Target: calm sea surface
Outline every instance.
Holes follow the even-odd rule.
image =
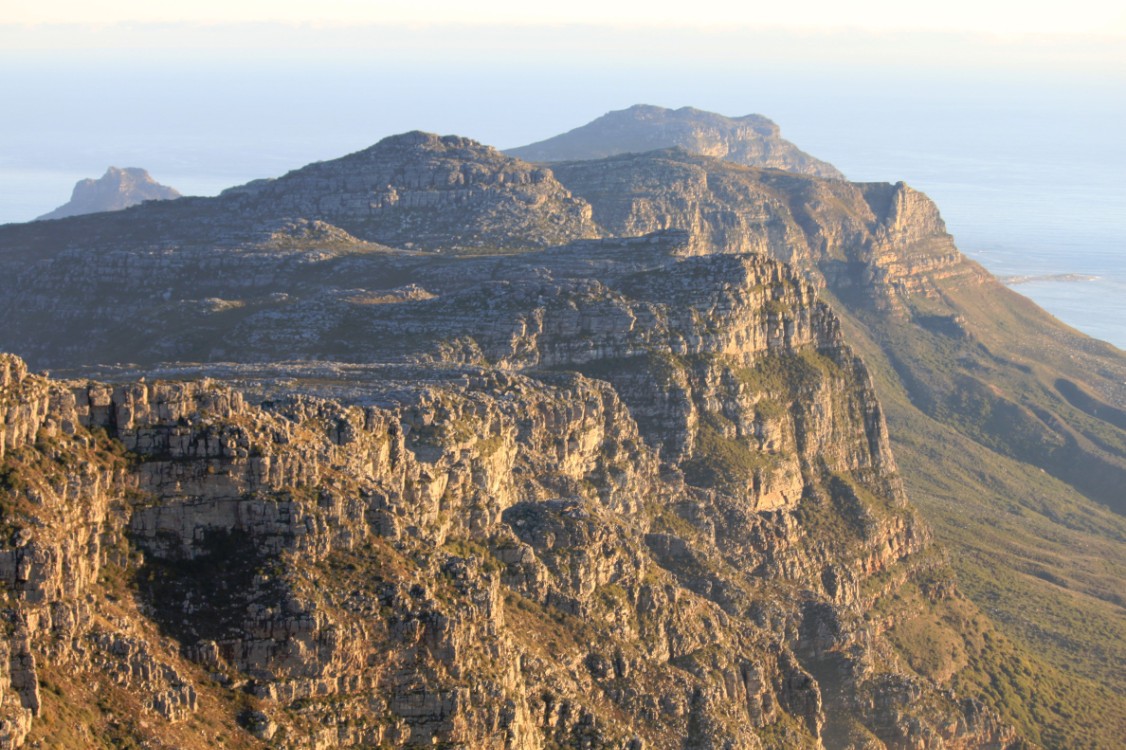
[[[605,112],[642,101],[671,107],[689,105],[733,115],[760,112],[779,122],[787,138],[859,181],[904,181],[934,197],[959,248],[1070,325],[1126,349],[1126,92],[1114,84],[1006,83],[876,76],[867,80],[833,79],[808,73],[749,81],[728,70],[724,74],[591,72],[581,86],[574,80],[582,71],[418,71],[396,76],[360,70],[264,69],[235,76],[206,71],[44,70],[25,76],[0,70],[0,90],[13,107],[0,126],[0,222],[27,221],[65,202],[77,179],[100,176],[108,165],[146,167],[156,179],[187,194],[213,195],[223,188],[360,149],[390,134],[416,129],[467,135],[501,147],[521,145],[580,125]]]

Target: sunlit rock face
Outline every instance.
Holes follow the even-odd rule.
[[[929,534],[905,499],[867,372],[843,341],[835,316],[790,268],[760,255],[691,256],[683,232],[630,240],[587,241],[547,252],[446,263],[410,255],[416,285],[398,294],[352,295],[358,329],[379,332],[363,349],[365,358],[385,354],[389,364],[306,363],[178,366],[181,381],[159,376],[117,384],[36,377],[14,356],[3,359],[4,519],[14,529],[0,559],[15,624],[4,642],[13,658],[4,679],[9,748],[52,728],[44,716],[91,698],[55,677],[62,665],[82,670],[107,718],[119,706],[137,706],[144,723],[122,729],[94,724],[85,729],[203,748],[214,731],[226,746],[355,747],[443,743],[468,747],[763,747],[779,736],[787,747],[839,747],[855,733],[963,747],[1013,744],[1016,737],[979,704],[965,704],[902,668],[881,632],[899,616],[890,606],[874,628],[865,613],[905,583],[947,576],[929,553]],[[948,584],[932,591],[936,601],[962,601]]]

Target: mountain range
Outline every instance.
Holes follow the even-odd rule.
[[[11,352],[0,369],[0,489],[7,659],[0,659],[0,746],[290,747],[957,748],[1114,747],[1126,727],[1122,582],[1126,565],[1126,355],[1062,325],[959,253],[932,201],[904,184],[855,183],[784,141],[768,119],[638,106],[508,154],[465,138],[413,132],[384,139],[368,149],[204,198],[183,198],[107,213],[0,227],[0,350]]]

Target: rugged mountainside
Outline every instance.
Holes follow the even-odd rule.
[[[552,166],[563,184],[592,203],[593,215],[604,231],[626,235],[667,226],[690,228],[698,239],[693,252],[724,252],[728,247],[755,248],[792,262],[817,283],[842,320],[848,339],[865,356],[888,414],[891,437],[911,495],[934,525],[939,539],[953,549],[955,565],[968,592],[1018,643],[1044,703],[1099,705],[1098,734],[1079,737],[1071,717],[1017,709],[1024,725],[1048,745],[1113,747],[1126,727],[1126,682],[1117,666],[1126,658],[1126,629],[1121,591],[1126,575],[1126,419],[1126,359],[1120,350],[1077,333],[1004,286],[958,252],[931,200],[906,186],[852,184],[765,173],[686,154],[669,151]],[[1003,707],[1011,700],[994,693],[994,706]]]
[[[80,180],[74,187],[71,199],[65,204],[42,216],[36,220],[56,219],[92,213],[121,210],[148,200],[169,200],[181,197],[180,193],[173,188],[158,183],[143,168],[119,168],[111,166],[101,178]]]
[[[1126,466],[1126,366],[1121,353],[1063,327],[959,254],[931,201],[904,185],[857,184],[747,167],[677,149],[536,167],[465,139],[413,133],[387,139],[362,152],[208,198],[145,205],[124,212],[0,228],[0,348],[80,379],[50,383],[11,360],[5,378],[4,521],[12,520],[5,736],[52,744],[85,731],[88,743],[137,740],[183,748],[211,744],[333,747],[436,742],[463,746],[764,747],[1009,747],[1028,739],[1052,747],[1112,747],[1126,722],[1122,677],[1123,473]],[[973,602],[966,599],[900,485],[926,512]],[[54,570],[103,571],[29,588],[35,559]],[[50,676],[80,668],[97,691]]]
[[[573,198],[548,170],[504,155],[495,149],[464,138],[413,132],[385,138],[370,148],[330,161],[314,163],[275,179],[261,179],[225,191],[215,198],[192,197],[135,207],[109,215],[81,216],[59,224],[30,223],[5,225],[0,233],[0,256],[22,265],[29,249],[42,258],[68,248],[80,262],[92,246],[116,254],[148,254],[187,247],[205,249],[253,241],[299,222],[321,221],[333,236],[418,249],[526,249],[558,245],[572,240],[598,236],[586,201]],[[315,234],[294,239],[325,242],[331,238]]]
[[[958,252],[932,201],[905,185],[849,183],[744,167],[674,149],[588,161],[553,163],[553,173],[577,195],[592,204],[592,216],[603,232],[613,236],[632,236],[671,227],[691,232],[694,253],[754,252],[785,260],[831,289],[856,288],[871,296],[874,305],[886,309],[897,307],[903,298],[917,292],[927,293],[939,279],[984,280],[989,275]]]
[[[105,385],[89,381],[53,382],[28,374],[19,359],[4,359],[3,518],[11,530],[4,556],[12,660],[4,682],[4,743],[128,739],[156,746],[334,747],[442,743],[465,747],[1017,747],[1017,735],[983,704],[951,692],[949,683],[991,628],[959,594],[903,493],[878,403],[863,365],[842,342],[835,317],[787,267],[757,255],[684,256],[682,235],[586,245],[505,258],[465,260],[443,294],[404,293],[366,301],[395,366],[235,366],[226,374],[242,391],[206,380]],[[931,632],[948,644],[928,673],[901,663],[919,656],[883,635],[918,606],[945,620]],[[63,670],[81,670],[79,683],[60,678]]]
[[[1126,513],[1126,435],[1120,413],[1126,402],[1126,361],[1117,350],[1074,333],[1004,288],[985,271],[958,252],[931,200],[904,185],[858,184],[815,180],[748,169],[678,152],[659,152],[553,166],[561,181],[592,204],[594,221],[608,234],[625,236],[671,226],[692,231],[694,252],[759,252],[788,261],[824,286],[838,302],[840,312],[856,322],[888,358],[916,406],[932,416],[949,421],[985,447],[1038,466],[1119,513]]]
[[[540,142],[507,150],[510,155],[534,162],[550,162],[595,159],[627,153],[638,153],[674,147],[682,148],[691,153],[714,157],[749,166],[772,168],[833,179],[845,179],[836,168],[807,154],[780,136],[779,127],[765,116],[755,114],[732,118],[688,107],[675,110],[648,105],[636,105],[627,109],[610,112],[583,126]]]

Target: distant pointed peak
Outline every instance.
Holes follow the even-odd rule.
[[[158,183],[144,168],[109,166],[100,179],[88,178],[80,180],[75,184],[70,201],[36,220],[54,219],[99,212],[121,210],[148,200],[169,200],[182,197],[176,189]]]

